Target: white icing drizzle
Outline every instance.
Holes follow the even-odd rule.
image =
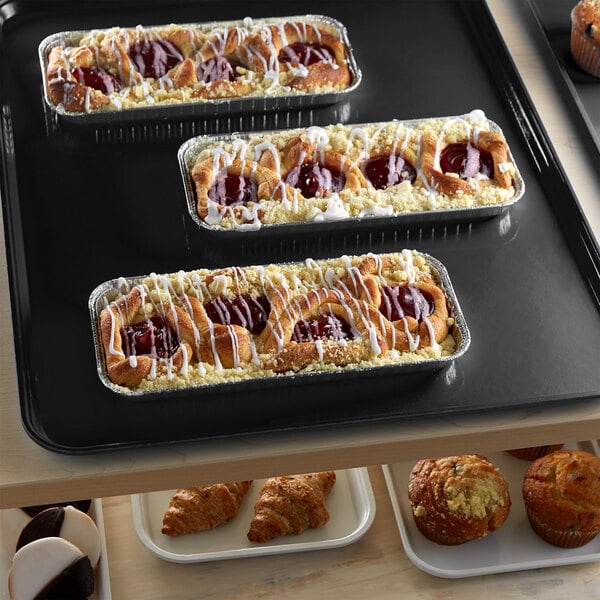
[[[165,74],[157,79],[143,76],[134,65],[135,59],[127,55],[132,44],[159,41],[171,47],[173,54],[178,48],[168,38],[168,28],[146,28],[138,24],[133,30],[116,27],[109,30],[91,30],[83,39],[80,46],[64,46],[65,61],[70,62],[70,54],[85,44],[95,55],[94,65],[102,66],[106,62],[100,50],[101,44],[105,44],[114,60],[111,68],[122,83],[121,89],[107,94],[111,102],[110,108],[119,110],[127,103],[132,106],[142,103],[152,104],[157,102],[153,92],[167,91],[170,99],[192,102],[202,101],[203,97],[195,97],[193,84],[185,94],[179,89],[175,89],[173,80]],[[188,34],[189,48],[189,57],[199,63],[207,53],[203,46],[204,42],[214,56],[224,56],[229,37],[235,37],[237,45],[234,56],[243,66],[243,76],[246,81],[253,84],[253,90],[244,94],[257,93],[268,95],[293,93],[298,94],[311,93],[297,88],[292,90],[285,82],[289,76],[282,74],[279,59],[279,45],[274,44],[270,25],[266,23],[256,23],[247,16],[240,25],[234,25],[207,30],[196,26],[176,26]],[[285,32],[286,25],[293,26],[301,42],[310,43],[308,36],[309,23],[302,19],[296,23],[284,20],[278,20],[273,23],[285,46],[289,45]],[[293,77],[306,77],[310,71],[307,66],[288,63],[286,68]],[[74,80],[65,74],[57,76],[53,74],[53,83],[64,81],[64,95],[67,100]],[[329,53],[321,53],[312,47],[309,52],[316,53],[320,60],[328,63],[331,68],[337,69],[341,67]],[[259,35],[265,45],[261,50],[248,43],[248,37]],[[318,42],[322,41],[319,22],[315,22],[312,28]],[[329,27],[329,32],[340,40],[341,33]],[[84,112],[98,109],[85,102]],[[195,86],[202,88],[206,86],[206,82],[198,81]],[[252,65],[260,65],[259,71],[254,71]],[[89,87],[87,92],[92,93],[94,88]],[[155,64],[159,64],[160,58],[156,57]]]
[[[275,273],[263,267],[229,268],[207,279],[196,272],[187,273],[180,271],[170,276],[151,273],[144,282],[131,287],[122,277],[116,283],[117,299],[105,304],[111,319],[109,353],[127,359],[132,367],[136,367],[138,358],[134,345],[128,358],[123,351],[117,351],[114,342],[121,333],[116,330],[118,322],[129,328],[128,294],[136,288],[141,298],[141,308],[132,323],[148,321],[155,315],[161,315],[171,328],[161,335],[168,337],[173,330],[173,355],[165,358],[159,357],[153,336],[149,357],[153,360],[149,378],[154,379],[162,372],[169,380],[178,374],[173,361],[176,349],[181,349],[183,361],[179,373],[183,378],[189,375],[189,363],[195,364],[200,375],[206,374],[206,366],[200,359],[201,335],[208,336],[214,369],[221,372],[224,368],[217,349],[214,323],[208,318],[206,325],[207,331],[201,331],[193,321],[193,311],[190,298],[195,296],[204,306],[209,300],[219,316],[219,321],[225,325],[233,355],[233,370],[244,367],[240,354],[240,343],[234,327],[228,324],[233,321],[244,324],[250,329],[255,325],[249,304],[233,305],[231,309],[221,300],[242,295],[250,288],[258,289],[258,293],[284,308],[279,321],[271,318],[265,324],[275,341],[277,352],[283,351],[287,343],[281,316],[293,323],[305,320],[301,309],[319,302],[319,290],[325,289],[333,291],[343,311],[351,333],[350,338],[334,340],[342,347],[361,337],[369,346],[373,356],[381,356],[380,331],[390,330],[389,323],[380,311],[376,311],[378,322],[372,322],[372,316],[365,307],[373,307],[375,300],[371,295],[364,279],[357,267],[358,259],[345,255],[340,258],[342,269],[310,258],[306,259],[304,264],[309,274],[302,280],[294,273],[281,272]],[[413,251],[403,250],[393,255],[398,265],[392,269],[403,271],[408,285],[414,285],[420,271],[415,264]],[[176,307],[191,316],[193,340],[187,339],[191,347],[191,354],[182,342],[183,336]],[[369,275],[376,277],[380,288],[389,285],[383,272],[383,261],[379,255],[369,254],[375,261],[375,270]],[[410,351],[418,350],[421,342],[419,334],[410,334],[407,319],[399,308]],[[430,319],[426,316],[417,314],[417,319],[425,323],[429,333],[430,345],[434,350],[439,348]],[[256,347],[256,338],[248,334],[250,340],[251,362],[260,366],[261,360]],[[319,362],[324,361],[324,340],[314,340]],[[395,341],[396,330],[391,326],[391,334]],[[357,299],[357,295],[364,298],[368,305]],[[342,280],[348,276],[348,285]],[[328,309],[320,307],[321,314]]]
[[[310,157],[303,151],[299,152],[296,164],[283,174],[281,151],[272,136],[259,134],[247,136],[244,143],[236,137],[228,144],[222,141],[213,148],[206,148],[212,155],[215,168],[230,164],[236,158],[256,164],[267,158],[270,167],[277,178],[272,195],[267,198],[256,199],[249,212],[241,208],[230,209],[209,203],[205,220],[207,224],[226,228],[255,229],[261,227],[263,215],[272,210],[281,216],[280,222],[297,220],[292,216],[302,211],[302,221],[324,222],[348,219],[354,216],[359,218],[392,216],[413,208],[404,209],[395,202],[410,204],[413,197],[427,210],[436,210],[443,199],[448,204],[447,196],[439,192],[435,180],[424,173],[422,166],[422,120],[409,123],[394,120],[387,123],[375,123],[366,125],[346,126],[341,141],[336,129],[343,126],[311,126],[297,132],[291,129],[288,135],[298,135],[313,149]],[[301,203],[298,189],[301,165],[312,162],[323,164],[326,152],[334,149],[340,158],[339,169],[343,171],[348,168],[361,168],[363,161],[372,154],[380,135],[384,135],[384,147],[388,149],[390,165],[388,187],[376,191],[370,183],[356,194],[346,188],[323,199],[319,194]],[[476,195],[488,177],[479,171],[479,153],[477,142],[480,132],[490,130],[490,124],[482,110],[475,110],[466,115],[439,120],[432,129],[435,133],[434,168],[439,170],[440,156],[449,129],[453,128],[453,136],[462,129],[468,142],[467,150],[468,158],[463,177]],[[405,156],[409,149],[416,157],[414,167],[419,185],[413,186],[410,180],[402,179],[397,181],[393,174],[404,169]],[[319,189],[330,190],[331,172],[327,169],[319,169],[314,172]],[[492,202],[504,202],[512,191],[493,191]],[[508,161],[498,167],[503,173],[515,167]],[[339,150],[340,141],[345,145],[345,152]],[[362,208],[356,206],[355,199],[366,206]],[[281,208],[272,205],[277,202]],[[268,41],[270,34],[265,32]]]

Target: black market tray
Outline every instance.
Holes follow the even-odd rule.
[[[533,10],[550,50],[549,54],[552,58],[549,65],[556,72],[559,87],[581,120],[582,128],[587,129],[588,145],[598,159],[596,163],[600,171],[600,78],[587,73],[575,62],[571,53],[570,43],[571,29],[571,12],[578,0],[554,0],[550,2],[542,0],[529,0]]]
[[[364,80],[345,102],[332,106],[215,118],[71,129],[55,122],[45,111],[37,53],[38,43],[52,32],[126,25],[237,19],[247,16],[247,2],[145,2],[137,0],[45,3],[20,0],[1,3],[0,91],[2,111],[2,198],[22,422],[29,435],[42,446],[56,452],[75,454],[222,437],[390,422],[518,408],[597,402],[600,395],[600,370],[596,367],[600,346],[600,259],[597,245],[484,2],[473,1],[305,2],[302,10],[334,17],[345,23]],[[472,335],[469,352],[440,371],[374,378],[347,377],[328,385],[302,385],[289,390],[253,390],[177,397],[134,403],[108,390],[98,378],[87,301],[92,290],[103,281],[144,273],[322,258],[337,255],[395,251],[409,247],[436,257],[446,266]],[[358,233],[339,230],[328,235],[265,239],[258,243],[218,244],[205,238],[186,214],[176,150],[193,135],[392,120],[467,113],[479,108],[502,128],[527,187],[523,198],[500,215],[482,221],[445,226],[379,226]],[[295,2],[252,2],[252,17],[297,14]]]

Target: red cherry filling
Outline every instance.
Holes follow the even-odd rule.
[[[440,167],[443,173],[451,172],[458,174],[461,179],[465,179],[476,176],[479,172],[489,178],[493,178],[494,166],[493,159],[490,153],[484,150],[479,149],[469,143],[458,142],[447,145],[442,151],[440,155]]]
[[[128,50],[128,54],[138,72],[144,77],[149,77],[157,79],[163,76],[171,69],[184,60],[183,56],[179,49],[172,43],[162,38],[157,40],[139,40],[133,43]]]
[[[120,79],[101,68],[93,69],[95,68],[76,67],[71,72],[79,84],[94,88],[107,95],[119,90],[122,88]]]
[[[434,307],[434,301],[432,296],[427,292],[412,286],[387,286],[382,289],[382,299],[380,307],[380,311],[388,320],[393,321],[399,320],[406,316],[410,316],[419,321],[433,313]]]
[[[225,172],[220,172],[217,176],[208,192],[209,199],[221,205],[229,206],[238,205],[247,205],[249,202],[257,200],[258,190],[257,184],[252,180],[242,176],[234,175],[229,175]]]
[[[209,318],[215,323],[226,325],[239,325],[247,329],[253,334],[258,334],[262,332],[266,325],[270,309],[270,304],[267,298],[263,296],[256,298],[248,294],[240,294],[231,299],[224,297],[218,297],[211,300],[203,305]]]
[[[278,57],[279,62],[288,63],[295,65],[299,65],[308,66],[318,62],[333,63],[334,59],[333,52],[326,46],[320,44],[312,43],[297,42],[281,48]]]
[[[239,75],[237,72],[236,67],[240,65],[229,60],[222,56],[216,56],[216,57],[200,64],[197,71],[197,75],[198,79],[206,83],[211,83],[215,81],[234,81]]]
[[[413,166],[401,156],[392,154],[372,157],[366,160],[362,167],[364,174],[376,189],[384,189],[404,181],[414,182],[416,178],[416,172]]]
[[[325,339],[337,341],[345,339],[355,339],[350,325],[345,320],[330,313],[320,315],[318,318],[309,320],[301,320],[295,324],[292,336],[292,340],[298,343]]]
[[[179,341],[176,334],[167,321],[161,315],[156,315],[147,320],[121,329],[121,336],[123,343],[123,351],[127,357],[134,355],[149,355],[155,358],[168,358],[172,356],[179,346]]]
[[[324,197],[342,190],[346,181],[345,175],[337,169],[327,168],[315,163],[305,163],[291,170],[286,177],[285,182],[289,185],[300,190],[304,198],[320,197]]]

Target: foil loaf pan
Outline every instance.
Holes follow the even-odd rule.
[[[177,154],[182,177],[188,212],[201,231],[217,236],[221,241],[237,239],[244,242],[274,235],[290,236],[301,234],[324,234],[343,230],[357,232],[385,228],[468,223],[500,215],[521,199],[525,191],[525,184],[507,142],[509,160],[512,164],[514,193],[509,197],[493,204],[475,204],[448,208],[436,207],[393,211],[391,205],[380,204],[381,210],[355,216],[335,214],[328,218],[318,211],[314,219],[288,222],[243,224],[238,227],[225,227],[217,223],[208,223],[198,214],[196,192],[192,175],[193,166],[202,152],[223,145],[258,143],[266,139],[272,139],[278,135],[306,134],[310,128],[313,132],[320,129],[323,135],[335,128],[344,128],[350,139],[363,137],[360,132],[365,128],[374,128],[390,126],[394,124],[412,129],[429,121],[449,121],[471,119],[476,126],[478,120],[485,122],[490,131],[505,136],[499,125],[486,117],[482,110],[476,109],[464,115],[354,124],[341,124],[319,127],[274,130],[261,132],[235,132],[228,134],[202,135],[191,138],[181,145]],[[393,190],[401,186],[395,186],[390,189],[388,198],[395,194]],[[344,199],[344,206],[354,199],[350,196]],[[422,174],[416,173],[422,179]]]
[[[102,342],[99,322],[101,312],[112,302],[128,293],[136,286],[147,287],[144,283],[149,277],[157,281],[163,276],[154,274],[149,276],[121,277],[107,281],[96,287],[90,295],[88,305],[91,320],[98,375],[102,383],[115,393],[133,400],[145,400],[175,397],[203,396],[221,392],[238,393],[254,390],[276,390],[282,387],[315,383],[326,385],[330,382],[339,381],[341,377],[357,377],[363,380],[379,376],[434,372],[451,365],[454,361],[464,355],[471,343],[471,335],[445,266],[438,260],[425,253],[405,250],[398,254],[407,253],[420,257],[431,271],[431,275],[445,294],[450,315],[453,320],[449,333],[454,338],[455,344],[452,353],[433,358],[420,356],[407,360],[393,357],[389,363],[370,366],[356,365],[284,373],[273,373],[266,376],[232,378],[226,381],[205,383],[196,381],[170,388],[143,390],[131,388],[113,383],[108,375],[105,350]],[[308,260],[303,263],[277,263],[277,267],[293,266],[312,262],[319,265],[333,259]],[[249,269],[262,269],[270,265],[243,267]],[[359,257],[385,255],[364,254]],[[210,269],[209,271],[220,271],[223,269]]]
[[[64,106],[54,104],[49,96],[46,84],[47,79],[48,55],[55,46],[77,46],[84,37],[95,30],[57,32],[48,36],[39,44],[38,54],[42,77],[44,102],[47,108],[57,120],[68,124],[101,126],[110,125],[144,123],[168,119],[177,120],[189,118],[210,118],[238,114],[249,114],[317,107],[341,102],[361,84],[362,74],[356,62],[346,27],[336,19],[322,15],[306,15],[295,16],[236,20],[181,24],[181,27],[192,28],[202,32],[232,28],[258,27],[276,24],[286,21],[308,22],[326,25],[336,32],[346,51],[347,62],[351,77],[351,82],[347,87],[338,91],[325,91],[318,93],[293,93],[282,87],[266,95],[257,95],[212,99],[202,99],[186,102],[181,101],[168,104],[145,105],[121,109],[107,109],[84,112],[68,111]],[[143,28],[147,30],[165,28],[169,25],[156,25]]]

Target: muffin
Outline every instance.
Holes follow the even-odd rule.
[[[456,545],[480,538],[497,529],[504,523],[510,511],[511,503],[507,482],[498,468],[482,455],[471,454],[420,460],[413,468],[409,476],[408,494],[415,523],[420,532],[433,542],[446,545]]]
[[[580,0],[571,12],[572,29],[571,30],[571,53],[576,63],[584,70],[588,73],[596,77],[600,77],[600,0]]]
[[[572,450],[559,450],[536,460],[528,467],[523,480],[523,498],[526,512],[533,530],[548,543],[565,548],[575,548],[589,543],[600,531],[600,458],[590,453]]]
[[[538,446],[507,450],[508,453],[515,457],[526,460],[532,461],[562,448],[564,444],[554,444],[556,445]]]

